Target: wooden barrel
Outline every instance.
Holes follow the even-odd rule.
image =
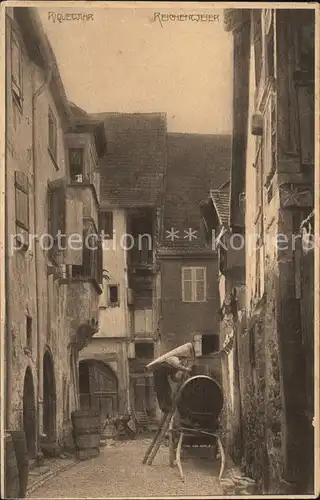
[[[5,436],[5,498],[14,499],[19,498],[19,473],[17,461],[13,442],[12,438],[10,434],[6,433]]]
[[[20,430],[21,431],[10,431],[15,451],[18,468],[19,474],[19,498],[25,498],[28,483],[29,471],[29,459],[25,435],[24,431]]]
[[[89,410],[85,411],[80,411],[78,410],[71,413],[73,428],[73,434],[77,450],[78,458],[82,460],[89,458],[93,458],[99,455],[100,451],[99,447],[100,441],[100,419],[97,413]]]
[[[183,419],[187,418],[203,429],[205,428],[213,430],[219,426],[219,416],[223,408],[224,399],[222,389],[216,380],[209,376],[205,375],[197,375],[188,379],[183,385],[180,391],[179,398],[177,406],[181,417]]]
[[[98,413],[91,410],[77,410],[72,412],[71,416],[74,429],[81,430],[81,429],[89,431],[93,431],[100,430],[100,419]]]

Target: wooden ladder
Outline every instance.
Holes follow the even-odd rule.
[[[173,416],[176,410],[177,405],[179,396],[180,390],[188,375],[189,374],[184,374],[181,380],[175,389],[172,400],[172,407],[168,412],[164,412],[160,422],[157,430],[144,456],[142,463],[145,464],[152,465],[154,459],[167,433]]]

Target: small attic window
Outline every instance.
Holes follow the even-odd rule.
[[[111,306],[116,307],[114,306],[119,306],[119,286],[117,285],[108,285],[108,305]]]

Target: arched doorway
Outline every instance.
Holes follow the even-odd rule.
[[[29,366],[26,370],[24,379],[23,400],[23,427],[26,439],[27,448],[30,459],[34,458],[36,454],[36,416],[35,395],[34,388],[32,372]]]
[[[79,364],[79,375],[80,403],[81,409],[95,409],[100,415],[101,421],[103,421],[109,416],[115,416],[118,410],[118,383],[117,378],[113,370],[102,361],[90,360],[82,360]]]
[[[46,436],[46,440],[52,443],[55,439],[56,407],[56,390],[55,383],[53,362],[51,353],[46,349],[43,359],[43,431]]]

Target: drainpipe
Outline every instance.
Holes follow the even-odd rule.
[[[33,173],[33,195],[34,229],[35,236],[34,241],[35,278],[36,302],[36,313],[37,329],[36,333],[37,349],[37,400],[36,404],[37,412],[37,426],[36,447],[38,454],[40,451],[40,435],[41,431],[40,416],[40,401],[41,397],[40,384],[41,360],[40,327],[40,308],[41,310],[39,291],[39,270],[40,260],[39,260],[41,249],[39,249],[39,236],[37,232],[38,226],[38,220],[36,202],[36,195],[39,191],[37,179],[37,147],[36,140],[37,136],[36,131],[36,107],[37,101],[41,94],[43,93],[50,83],[52,78],[53,66],[49,66],[44,82],[34,93],[32,97],[32,129]]]
[[[10,304],[9,273],[9,258],[11,257],[9,254],[10,246],[8,240],[9,235],[8,232],[7,209],[7,198],[4,196],[5,212],[4,222],[5,236],[5,240],[6,244],[4,245],[5,257],[5,294],[2,300],[5,302],[5,334],[4,338],[5,354],[5,368],[6,382],[4,387],[6,392],[4,401],[5,409],[5,416],[4,429],[8,429],[10,424],[10,420],[12,404],[11,393],[12,395],[12,367],[11,363],[12,357],[12,340],[11,336],[12,334],[10,326],[11,325],[10,316]],[[8,183],[8,169],[5,167],[5,190],[7,189]]]

